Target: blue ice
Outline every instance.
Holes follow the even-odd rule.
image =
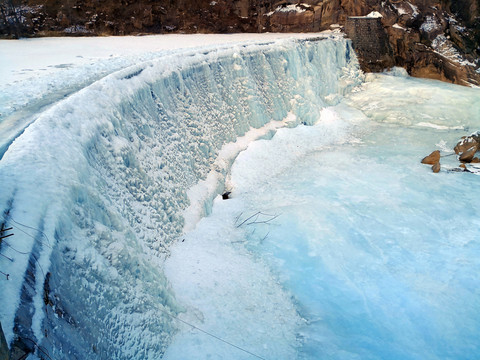
[[[298,359],[473,359],[480,353],[480,279],[477,275],[480,270],[480,205],[476,194],[479,178],[472,174],[443,171],[436,175],[419,160],[439,146],[452,148],[466,130],[480,125],[478,108],[480,96],[478,91],[421,80],[380,75],[366,84],[363,90],[347,96],[344,102],[367,115],[365,121],[350,130],[355,137],[318,146],[320,142],[311,141],[311,151],[294,161],[286,160],[287,142],[275,138],[258,146],[253,146],[240,156],[232,171],[235,190],[244,203],[243,212],[252,213],[257,209],[280,216],[271,222],[254,224],[246,229],[247,248],[269,263],[287,291],[291,292],[300,315],[307,323],[299,329],[300,342]],[[260,171],[260,176],[243,176],[248,171],[255,172],[266,161],[272,161],[283,170],[271,175]],[[290,142],[301,144],[304,140],[298,129],[292,129]],[[344,106],[334,110],[348,119]],[[270,153],[270,159],[260,158],[258,151]],[[394,92],[398,96],[394,99],[381,95]],[[426,117],[431,119],[428,125],[424,125]],[[454,106],[463,102],[465,107]]]

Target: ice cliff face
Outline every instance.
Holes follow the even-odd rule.
[[[170,243],[181,236],[184,224],[183,211],[191,203],[186,191],[213,171],[218,173],[216,190],[221,191],[228,166],[219,169],[215,161],[222,146],[253,129],[272,122],[291,118],[290,127],[296,124],[295,115],[307,123],[316,121],[323,106],[331,103],[361,81],[358,65],[350,44],[344,38],[326,38],[311,40],[283,40],[271,43],[255,44],[165,56],[115,73],[91,85],[48,109],[11,144],[0,162],[0,208],[3,224],[15,228],[15,237],[1,246],[0,269],[10,275],[10,280],[2,282],[0,317],[7,340],[16,351],[40,355],[45,352],[54,359],[133,359],[160,358],[176,329],[169,316],[183,311],[163,274],[162,266]],[[201,208],[208,209],[209,195],[198,199]]]
[[[480,53],[480,6],[478,0],[445,1],[431,0],[385,0],[363,0],[359,1],[343,0],[268,1],[262,0],[212,1],[208,0],[194,1],[184,0],[172,2],[168,0],[131,2],[78,0],[71,2],[64,2],[28,0],[0,3],[0,35],[47,35],[51,34],[84,35],[185,32],[190,33],[215,32],[225,33],[238,32],[308,32],[328,29],[335,24],[344,25],[349,16],[364,16],[375,10],[382,15],[382,23],[388,36],[390,48],[390,61],[386,65],[403,66],[413,76],[433,78],[465,85],[480,85],[480,74],[478,60]],[[363,69],[369,71],[378,69],[363,64]]]

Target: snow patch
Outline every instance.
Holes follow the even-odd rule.
[[[421,30],[428,33],[441,29],[441,27],[438,21],[435,16],[431,15],[427,15],[424,22],[420,27],[420,31]]]
[[[271,16],[275,13],[283,12],[284,13],[291,13],[289,12],[296,13],[302,13],[306,11],[306,9],[312,8],[311,7],[311,6],[307,4],[295,4],[291,5],[283,6],[278,6],[275,10],[268,12],[270,13],[264,14],[267,16]]]
[[[420,122],[416,124],[416,125],[420,127],[425,127],[432,128],[438,130],[464,130],[464,126],[448,126],[436,124],[429,122]]]
[[[405,31],[406,31],[408,30],[404,27],[403,27],[397,23],[396,23],[391,27]]]
[[[421,14],[420,13],[418,7],[414,5],[409,2],[406,3],[411,7],[412,11],[413,11],[412,16],[413,17],[415,18],[416,17]]]
[[[408,12],[401,7],[399,7],[394,4],[392,4],[392,5],[400,16],[408,14]]]
[[[373,11],[367,15],[366,16],[366,17],[371,18],[381,18],[383,17],[380,13],[376,11]]]
[[[81,25],[73,25],[69,27],[68,27],[63,30],[65,33],[72,34],[85,34],[92,33],[92,31],[87,29],[85,26]]]
[[[406,3],[410,8],[409,10],[405,8],[403,4],[401,4],[397,5],[393,3],[391,5],[397,12],[399,16],[407,15],[411,18],[415,18],[416,17],[420,14],[417,7],[408,2]]]
[[[462,66],[468,66],[477,67],[477,64],[470,61],[464,58],[460,53],[454,46],[452,42],[446,38],[444,34],[439,34],[432,42],[432,47],[435,52],[451,61],[456,63]],[[480,70],[480,68],[476,70]]]

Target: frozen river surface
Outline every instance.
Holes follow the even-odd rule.
[[[177,248],[173,256],[181,258],[184,271],[176,285],[200,310],[204,306],[201,298],[207,294],[216,301],[216,307],[205,306],[207,317],[214,319],[208,329],[216,334],[228,334],[241,343],[246,338],[255,344],[257,320],[246,316],[221,322],[222,312],[247,313],[256,303],[241,300],[245,290],[263,285],[255,274],[235,268],[245,249],[257,263],[265,264],[290,297],[299,315],[296,356],[300,359],[474,359],[480,352],[480,204],[478,200],[479,177],[472,174],[447,171],[456,164],[451,150],[459,138],[480,127],[480,95],[478,91],[430,81],[394,76],[369,76],[362,88],[346,97],[339,105],[323,110],[320,121],[313,126],[279,130],[273,138],[252,143],[234,162],[229,186],[232,192],[230,201],[217,199],[210,216],[202,220]],[[222,354],[218,341],[193,331],[181,339],[180,350],[189,344],[192,350],[199,346],[198,337],[205,356],[199,358],[241,358],[242,353],[228,356],[233,350],[227,347]],[[442,149],[444,169],[435,175],[428,166],[420,164],[420,160],[435,149]],[[281,344],[266,340],[262,357],[267,359],[294,358]],[[227,297],[217,289],[232,288],[233,297]],[[217,268],[215,259],[230,259]],[[232,256],[231,248],[240,249],[238,255]],[[206,278],[204,270],[214,268]]]

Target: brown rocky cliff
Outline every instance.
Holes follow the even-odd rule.
[[[433,78],[465,85],[480,85],[479,59],[480,55],[480,0],[439,1],[433,0],[307,0],[299,1],[279,0],[56,0],[0,0],[0,33],[5,37],[59,35],[119,35],[149,33],[266,32],[308,32],[329,29],[332,24],[345,25],[349,16],[363,16],[375,10],[382,15],[381,21],[387,41],[388,55],[377,67],[363,63],[365,70],[378,70],[383,66],[397,65],[406,68],[409,73],[415,76]]]
[[[470,14],[468,19],[447,1],[391,1],[382,3],[378,10],[383,16],[382,21],[389,37],[395,59],[395,64],[406,68],[408,72],[414,76],[425,77],[447,81],[465,85],[480,85],[479,63],[480,53],[480,35],[479,8],[475,6],[476,16]],[[478,0],[464,1],[473,4]],[[458,2],[454,3],[458,6]]]

